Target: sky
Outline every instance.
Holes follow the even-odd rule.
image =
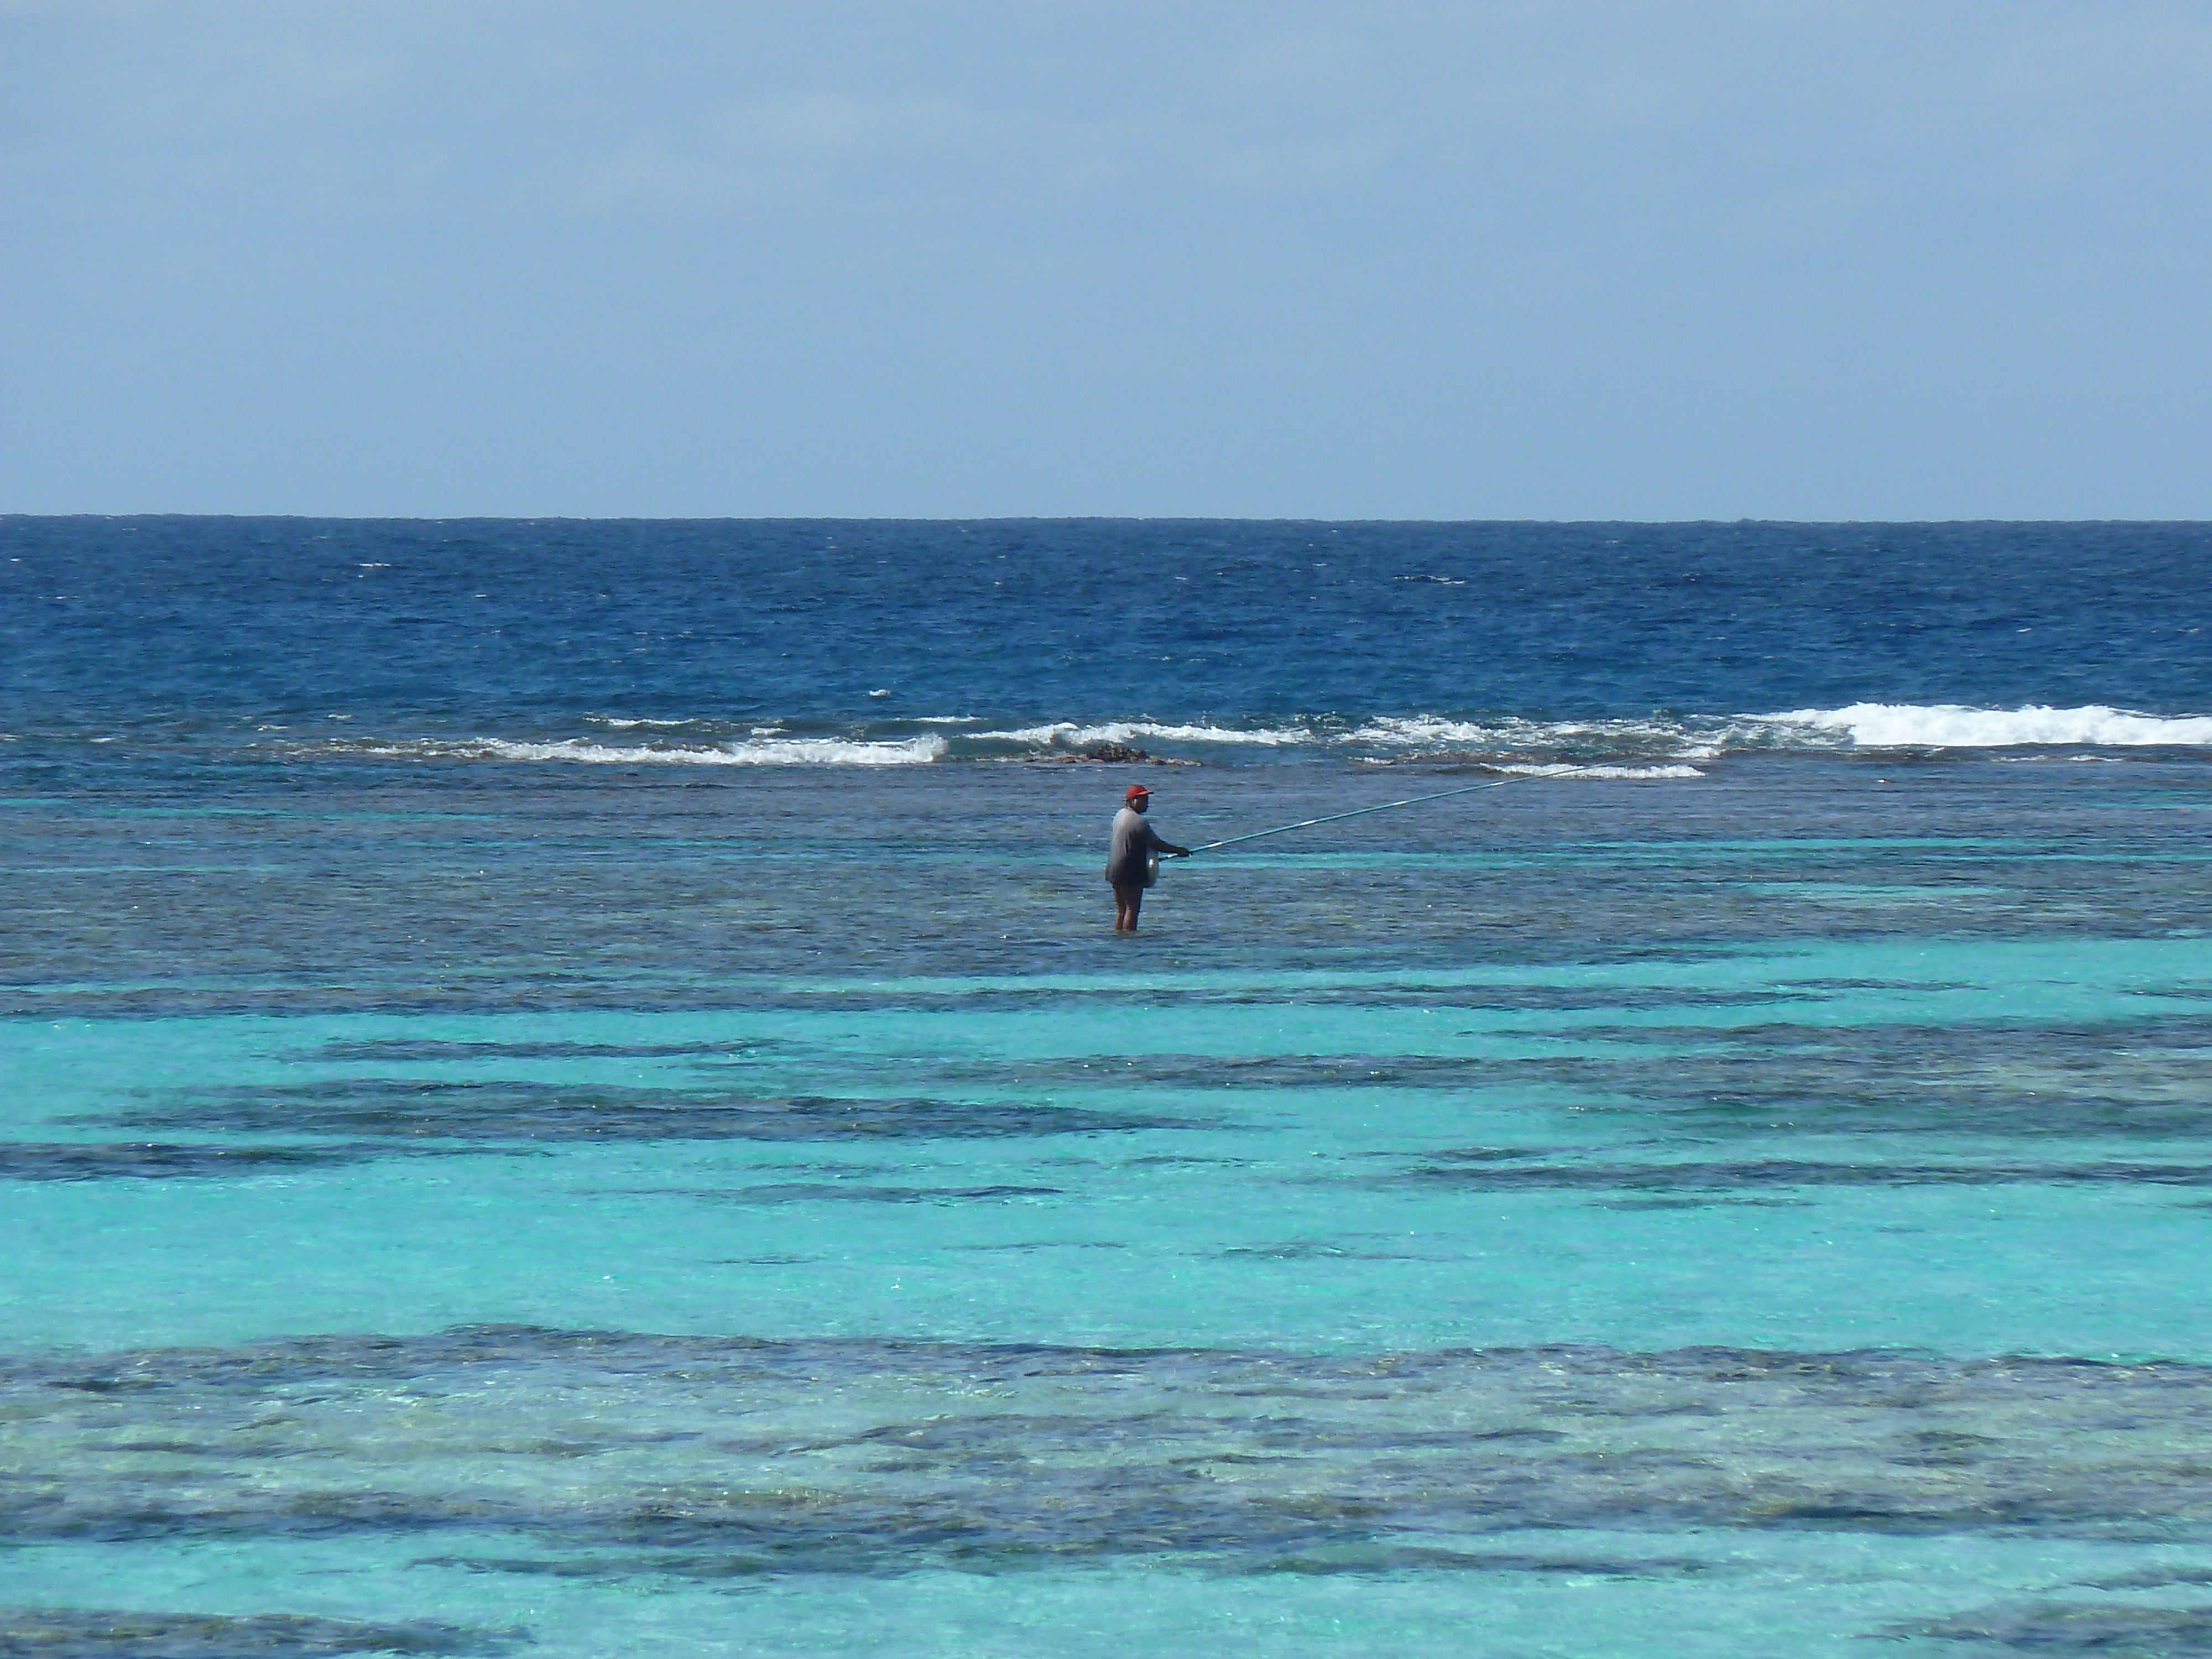
[[[0,0],[0,512],[640,516],[1208,515],[1335,519],[2212,519],[2212,5],[2109,0],[1719,0],[1308,3],[1306,0],[805,0],[800,3]]]

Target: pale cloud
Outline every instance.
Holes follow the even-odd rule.
[[[802,199],[827,191],[862,186],[884,172],[980,166],[1020,139],[1022,124],[941,97],[870,97],[849,91],[787,92],[719,106],[681,127],[663,126],[632,135],[581,167],[575,198],[588,208],[708,211]]]
[[[2198,293],[2212,236],[2212,15],[2194,0],[832,0],[739,6],[576,0],[0,0],[0,355],[39,398],[0,402],[0,505],[336,505],[294,479],[367,478],[347,502],[425,508],[1682,512],[2167,511],[2203,504],[2212,336]],[[162,490],[70,489],[135,469]],[[737,453],[769,494],[722,495]],[[386,502],[374,479],[447,479]],[[840,493],[860,453],[871,494]]]
[[[1376,55],[1371,41],[1355,32],[1306,30],[1275,35],[1233,47],[1221,68],[1220,81],[1237,94],[1294,98],[1304,105],[1315,100],[1330,102],[1371,88],[1376,70]]]
[[[1336,192],[1356,187],[1383,170],[1398,148],[1392,141],[1378,134],[1370,133],[1304,140],[1289,139],[1208,147],[1194,171],[1207,182],[1234,189],[1287,194]]]
[[[717,137],[733,149],[801,160],[831,162],[893,149],[906,151],[945,148],[993,135],[999,125],[955,100],[941,97],[869,98],[846,92],[824,91],[783,94],[718,112],[708,124]]]
[[[1340,190],[1370,176],[1392,154],[1392,142],[1373,131],[1309,131],[1306,124],[1235,112],[1159,110],[1080,116],[1030,107],[985,107],[945,97],[871,96],[850,91],[806,91],[725,105],[679,129],[664,125],[630,136],[580,167],[574,199],[586,207],[709,212],[804,201],[830,191],[913,204],[1001,210],[1050,192],[1111,196],[1132,191],[1216,188],[1273,193]]]

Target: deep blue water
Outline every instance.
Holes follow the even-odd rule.
[[[2203,525],[1672,526],[1344,525],[1152,521],[653,523],[0,518],[0,643],[10,720],[58,723],[228,722],[316,713],[516,736],[591,714],[846,722],[957,714],[1025,721],[1154,718],[1245,723],[1300,714],[1510,714],[1556,719],[1796,709],[1862,702],[2117,704],[2157,712],[2206,712],[2212,535]]]
[[[1726,1655],[2212,1652],[2212,672],[2204,526],[1341,526],[1186,523],[694,524],[0,520],[0,1654],[686,1653]],[[1101,869],[1106,820],[1139,777],[1168,835],[1193,843],[1447,788],[1470,793],[1211,852],[1167,869],[1135,939],[1115,938]]]

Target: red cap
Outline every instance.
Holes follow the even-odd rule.
[[[1141,798],[1148,798],[1150,791],[1142,784],[1133,784],[1129,787],[1125,794],[1125,802],[1133,802]]]

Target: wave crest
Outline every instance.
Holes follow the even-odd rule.
[[[1832,710],[1803,710],[1764,716],[1764,720],[1841,734],[1854,746],[1870,748],[1990,748],[2067,744],[2100,747],[2212,746],[2212,717],[2150,715],[2098,705],[2063,708],[2033,704],[2010,710],[1978,708],[1964,706],[1862,703]]]
[[[1680,763],[1637,766],[1600,763],[1572,765],[1563,763],[1534,764],[1500,763],[1489,769],[1510,775],[1571,780],[1656,781],[1704,778],[1705,774],[1695,767]]]
[[[1316,732],[1304,726],[1267,726],[1248,728],[1158,722],[1140,720],[1090,724],[1064,721],[1001,731],[982,731],[962,734],[967,740],[1075,748],[1099,743],[1127,744],[1138,737],[1196,744],[1277,747],[1310,744],[1316,741]]]
[[[930,763],[942,757],[946,746],[942,738],[927,737],[900,740],[846,740],[818,738],[762,738],[705,746],[615,745],[583,739],[533,742],[485,738],[455,739],[365,740],[319,745],[321,751],[393,758],[558,762],[610,765],[689,765],[717,766],[830,765],[889,766]]]
[[[1686,761],[1713,758],[1733,749],[1758,745],[1764,733],[1741,716],[1546,720],[1516,716],[1463,720],[1433,714],[1374,717],[1338,738],[1339,742],[1413,757],[1458,758],[1478,761],[1553,757],[1561,764],[1583,759]]]
[[[920,717],[861,722],[831,731],[795,716],[787,724],[588,716],[598,735],[532,740],[495,737],[380,738],[363,735],[295,746],[294,752],[402,758],[643,766],[896,766],[1079,754],[1095,744],[1152,745],[1167,751],[1235,748],[1261,753],[1328,755],[1377,764],[1426,762],[1480,766],[1510,774],[1574,770],[1582,776],[1696,776],[1695,764],[1735,754],[1924,750],[2212,748],[2212,716],[2148,714],[2106,706],[1993,708],[1864,702],[1843,708],[1759,714],[1551,720],[1509,714],[1468,717],[1441,714],[1371,716],[1355,721],[1321,714],[1236,725],[1135,719],[998,726],[973,717]]]

